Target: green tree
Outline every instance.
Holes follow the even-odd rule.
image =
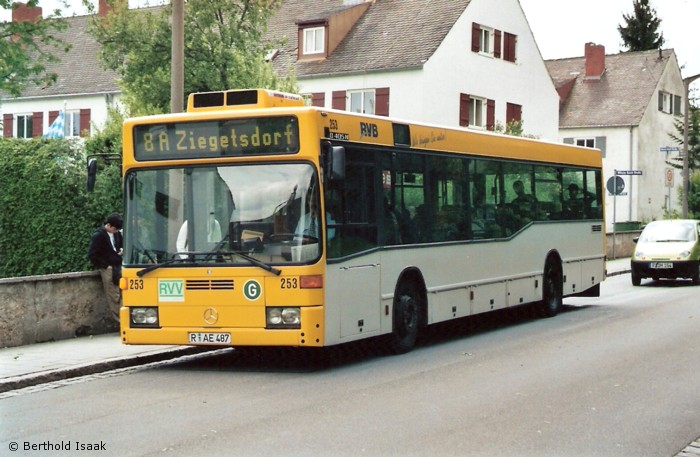
[[[700,171],[700,108],[697,106],[690,105],[689,113],[688,144],[688,148],[689,166],[691,173],[695,170]],[[674,125],[676,132],[669,134],[671,138],[682,150],[684,143],[684,116],[679,116],[674,119]],[[683,169],[683,161],[680,156],[666,162],[674,168]]]
[[[185,97],[188,93],[251,87],[260,87],[290,91],[296,91],[295,77],[279,78],[264,57],[269,50],[262,40],[267,21],[281,0],[223,0],[216,2],[208,0],[188,0],[185,5],[184,38]],[[115,71],[120,75],[124,99],[131,115],[170,111],[171,39],[171,5],[149,9],[129,10],[125,2],[118,3],[106,18],[95,17],[91,24],[90,31],[101,45],[101,58],[106,67]]]
[[[623,41],[623,45],[630,51],[642,51],[658,49],[662,47],[664,43],[663,33],[656,32],[659,28],[661,21],[657,16],[655,11],[650,5],[648,0],[633,0],[634,13],[630,14],[623,14],[623,18],[627,26],[618,25],[618,30]]]
[[[688,197],[688,217],[696,219],[700,219],[700,170],[696,170],[695,172],[691,173],[689,180],[690,189]]]
[[[26,84],[35,84],[41,86],[47,86],[56,82],[57,74],[46,71],[46,65],[61,60],[54,54],[68,51],[71,47],[55,36],[56,32],[65,30],[67,26],[66,21],[60,18],[60,10],[56,10],[48,16],[35,22],[0,22],[0,91],[15,97],[20,96]],[[13,7],[13,0],[0,0],[0,8],[9,9]],[[38,5],[38,0],[28,0],[27,7],[34,7]]]
[[[700,217],[700,109],[692,99],[688,115],[688,159],[690,180],[689,181],[688,205],[689,217]],[[669,134],[672,140],[683,150],[684,142],[684,116],[679,116],[674,119],[674,125],[676,132]],[[679,156],[666,161],[668,165],[677,169],[683,169],[683,160],[679,153]],[[683,189],[681,184],[679,194],[679,200],[682,201],[683,195]]]
[[[86,253],[90,237],[95,228],[103,222],[106,215],[121,208],[120,170],[117,163],[109,163],[99,175],[96,184],[96,191],[92,194],[87,193],[84,155],[80,143],[74,140],[0,138],[0,235],[0,278],[82,271],[89,269]]]

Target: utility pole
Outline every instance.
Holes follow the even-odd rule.
[[[689,183],[689,153],[688,149],[689,124],[689,110],[690,106],[689,99],[689,87],[691,83],[700,77],[700,73],[683,79],[685,94],[684,130],[683,159],[683,167],[682,176],[683,182],[682,215],[684,219],[688,219],[688,198],[690,186]]]
[[[183,111],[184,87],[184,0],[171,0],[172,6],[172,24],[171,51],[172,55],[171,64],[171,113],[178,113]]]

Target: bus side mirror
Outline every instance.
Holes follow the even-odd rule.
[[[327,164],[327,176],[330,181],[341,181],[345,179],[345,148],[341,146],[331,146],[328,151]]]
[[[87,191],[91,193],[94,189],[97,170],[97,159],[93,158],[88,160],[87,167]]]

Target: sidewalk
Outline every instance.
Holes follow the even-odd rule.
[[[107,371],[120,368],[125,368],[201,352],[206,349],[198,347],[166,346],[128,346],[120,343],[118,332],[29,345],[0,349],[0,393],[50,382]]]
[[[0,393],[48,382],[61,380],[120,368],[124,368],[202,352],[208,348],[172,346],[129,346],[120,344],[118,333],[113,333],[38,344],[0,349]],[[613,276],[629,272],[629,258],[607,261],[607,276]]]

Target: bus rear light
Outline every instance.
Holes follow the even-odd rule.
[[[308,276],[300,276],[300,288],[305,289],[323,288],[323,277],[320,275],[310,275]]]
[[[133,307],[129,309],[130,323],[130,328],[155,328],[159,327],[158,307]]]
[[[272,307],[266,309],[266,327],[269,328],[298,329],[301,327],[300,320],[300,308],[296,307],[288,307],[284,308],[280,307]]]

